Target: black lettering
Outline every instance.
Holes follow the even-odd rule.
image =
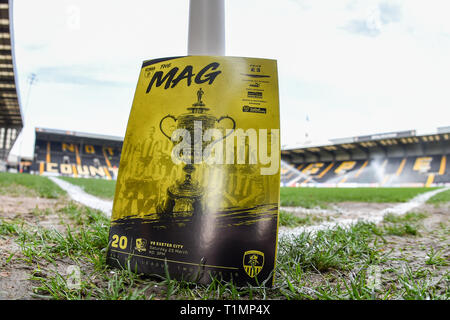
[[[193,67],[190,65],[189,65],[185,67],[185,68],[176,79],[173,80],[171,88],[175,87],[181,80],[186,79],[187,79],[187,86],[190,86],[192,81],[192,79],[191,79],[194,74],[193,73]]]
[[[154,84],[157,88],[164,84],[164,89],[173,88],[182,80],[186,79],[187,86],[190,86],[192,83],[192,79],[195,74],[193,71],[193,66],[189,65],[188,64],[178,76],[176,76],[180,68],[176,67],[172,68],[165,76],[163,71],[159,71],[154,73],[150,81],[146,90],[146,94],[150,92]],[[195,77],[195,84],[201,84],[207,82],[211,85],[215,79],[222,71],[207,72],[211,70],[216,70],[220,65],[219,63],[213,62],[204,67]]]
[[[155,81],[156,81],[156,87],[157,87],[161,86],[165,81],[166,83],[164,88],[166,89],[169,88],[170,84],[172,81],[175,75],[178,71],[178,67],[176,67],[172,69],[163,77],[164,73],[161,71],[155,72],[147,88],[146,93],[149,93]]]
[[[204,83],[208,81],[211,85],[215,78],[222,72],[220,71],[213,72],[206,74],[204,78],[202,78],[206,72],[210,69],[215,70],[220,66],[220,64],[216,62],[214,62],[206,66],[199,72],[195,78],[195,83],[200,84]]]

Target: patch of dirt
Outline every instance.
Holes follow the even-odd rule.
[[[14,240],[13,238],[5,238],[0,237],[0,300],[23,299],[31,299],[32,284],[29,278],[33,268],[21,259],[24,258],[21,252],[20,247]]]
[[[362,215],[374,213],[392,207],[396,205],[396,203],[392,203],[360,202],[340,202],[342,203],[332,204],[332,208],[338,212],[344,215],[352,215],[357,214]]]
[[[31,197],[37,197],[40,195],[37,191],[30,188],[25,187],[25,186],[13,183],[7,186],[0,186],[0,194],[2,195],[6,195],[14,197],[24,197],[22,196]]]
[[[17,265],[13,268],[8,268],[2,269],[0,273],[0,300],[28,300],[33,299],[31,294],[33,285],[31,281],[29,280],[30,274],[32,268],[24,264],[22,265]]]
[[[423,204],[409,211],[428,215],[423,220],[407,222],[416,226],[419,233],[415,236],[411,235],[398,236],[392,235],[382,235],[386,242],[382,246],[382,251],[387,254],[387,260],[376,266],[375,270],[379,270],[380,289],[383,295],[392,292],[388,299],[402,299],[401,295],[405,286],[416,285],[425,290],[433,291],[442,295],[449,290],[448,276],[450,275],[450,203],[435,205]],[[350,220],[369,217],[374,215],[382,217],[381,212],[396,205],[392,203],[363,203],[345,202],[332,205],[327,210],[294,208],[287,210],[300,217],[304,217],[311,214],[328,217],[330,221],[337,221],[341,223]],[[311,288],[322,285],[329,278],[332,284],[334,279],[342,277],[348,280],[351,275],[347,272],[335,272],[331,270],[325,273],[311,272],[305,275],[307,285],[301,288],[304,293],[315,296]],[[310,231],[319,226],[329,223],[324,221],[317,225],[303,228],[303,230]],[[381,219],[377,224],[381,227],[386,223]],[[291,229],[284,227],[280,227],[280,231]],[[400,282],[401,277],[406,278],[405,283]]]
[[[0,211],[3,217],[13,218],[18,215],[26,214],[31,213],[35,210],[57,209],[61,208],[67,204],[67,200],[63,198],[59,199],[49,199],[37,197],[23,197],[25,196],[17,197],[4,195],[0,195]]]
[[[383,219],[383,210],[391,208],[397,204],[393,203],[375,203],[353,202],[341,202],[343,203],[329,204],[327,209],[323,209],[318,207],[309,209],[300,207],[281,207],[280,209],[291,213],[300,218],[304,218],[308,222],[303,225],[293,229],[288,227],[282,226],[279,227],[280,234],[295,234],[303,232],[314,232],[318,230],[331,228],[337,225],[348,226],[355,223],[359,220],[363,220],[378,223]]]
[[[64,232],[67,228],[61,223],[71,221],[57,213],[69,203],[68,198],[48,199],[31,196],[22,196],[0,195],[0,219],[6,222],[18,221],[30,227],[40,226],[49,229],[55,229],[60,232]],[[33,281],[29,280],[34,269],[26,260],[22,253],[17,237],[0,235],[0,299],[33,299],[32,290],[37,283]],[[45,268],[48,266],[44,263],[41,268]],[[62,263],[60,267],[65,268]]]
[[[0,195],[0,217],[5,220],[20,220],[31,225],[38,225],[47,228],[54,228],[58,231],[64,231],[65,229],[60,222],[62,218],[56,213],[66,206],[69,202],[67,198],[52,199],[40,198],[41,197],[12,196]]]
[[[429,217],[424,220],[424,227],[429,230],[433,230],[442,223],[443,224],[448,226],[450,222],[450,203],[444,203],[439,205],[425,204],[418,208],[414,211],[420,212],[424,212],[429,213]]]
[[[430,283],[435,282],[440,284],[442,290],[449,290],[444,287],[447,282],[442,278],[450,273],[450,202],[437,207],[433,205],[425,204],[412,211],[416,212],[427,213],[428,217],[419,222],[419,235],[415,236],[384,236],[386,241],[385,250],[390,251],[389,260],[382,268],[388,271],[383,274],[383,280],[388,282],[396,277],[393,270],[404,272],[406,265],[417,275],[420,272]],[[442,263],[434,263],[428,259],[436,252],[441,262]]]
[[[429,252],[431,249],[441,251],[446,255],[448,261],[450,251],[450,203],[438,207],[428,204],[421,205],[412,212],[426,213],[428,216],[419,222],[419,235],[414,237],[407,236],[405,237],[394,236],[386,237],[390,242],[392,248],[403,248],[402,253],[405,256],[413,256],[416,261],[420,259],[424,254],[424,252]]]
[[[375,214],[385,209],[392,207],[396,205],[396,203],[377,203],[355,202],[340,202],[342,203],[329,204],[327,209],[323,209],[318,207],[314,208],[292,207],[282,207],[279,209],[285,211],[290,212],[299,217],[304,217],[313,214],[322,217],[346,218],[358,218],[362,216],[367,216],[371,214]]]

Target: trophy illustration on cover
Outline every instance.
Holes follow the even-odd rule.
[[[202,212],[202,205],[201,201],[204,191],[201,185],[192,177],[195,170],[194,158],[196,152],[199,152],[199,144],[202,153],[207,144],[216,143],[226,138],[233,133],[236,128],[235,120],[228,115],[217,118],[211,114],[207,113],[210,109],[206,107],[202,99],[204,92],[201,88],[197,91],[197,102],[187,108],[188,112],[176,117],[170,114],[163,117],[160,122],[160,131],[171,141],[171,137],[163,130],[163,123],[166,119],[170,118],[177,123],[177,129],[185,129],[190,135],[191,139],[188,154],[183,154],[183,158],[191,159],[183,167],[184,176],[181,180],[177,180],[174,184],[168,187],[166,199],[158,206],[157,210],[159,214],[164,217],[178,216],[185,217],[192,217],[194,213],[199,214]],[[214,128],[216,123],[220,123],[223,119],[229,119],[232,123],[233,127],[229,132],[220,139],[209,142],[204,142],[202,138],[206,130]],[[201,132],[194,132],[200,128]]]

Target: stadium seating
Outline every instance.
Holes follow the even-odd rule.
[[[296,166],[282,162],[281,175],[281,184],[284,186],[311,186],[319,184],[325,186],[342,186],[354,184],[372,186],[429,186],[450,183],[450,172],[447,164],[450,154],[445,155],[416,156],[402,157],[393,157],[364,160],[325,162],[317,162],[307,163]]]
[[[60,175],[76,177],[96,177],[110,179],[116,179],[120,160],[121,147],[112,146],[106,141],[102,144],[87,144],[81,143],[52,141],[36,139],[35,146],[35,158],[33,168],[34,171],[40,174],[55,175]]]
[[[400,137],[388,140],[373,140],[362,142],[345,143],[315,147],[285,149],[281,151],[281,186],[288,186],[429,186],[450,185],[450,173],[448,162],[450,158],[450,135],[444,132],[437,135],[412,136],[407,138]],[[49,129],[36,128],[35,154],[32,171],[40,174],[55,175],[63,175],[75,177],[93,177],[109,179],[117,179],[118,170],[123,142],[123,138],[110,136]],[[424,150],[431,150],[433,154],[429,154]]]

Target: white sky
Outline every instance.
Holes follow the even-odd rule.
[[[376,0],[226,0],[226,55],[277,59],[279,72],[282,145],[304,143],[306,130],[313,144],[325,143],[328,139],[403,130],[434,132],[438,126],[450,126],[450,2],[433,0],[380,1]],[[34,127],[41,127],[124,136],[142,60],[187,54],[188,0],[14,0],[15,56],[25,122],[23,143],[17,142],[12,153],[32,156],[34,146]],[[37,74],[37,82],[29,89],[27,79],[31,73]]]

